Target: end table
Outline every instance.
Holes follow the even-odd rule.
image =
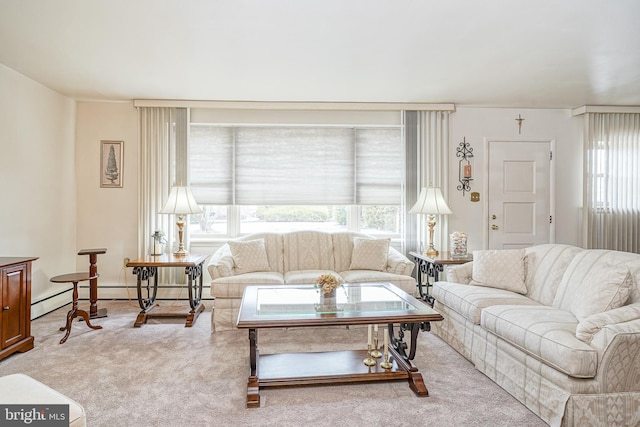
[[[193,255],[177,256],[170,254],[157,255],[148,255],[127,263],[127,267],[133,267],[133,272],[137,277],[137,290],[138,300],[141,310],[133,326],[140,327],[151,317],[186,317],[185,327],[191,327],[205,307],[201,302],[203,282],[202,271],[204,262],[209,255]],[[154,309],[158,286],[158,276],[157,271],[158,267],[184,267],[188,282],[189,301],[191,310],[187,313],[150,313],[149,310]],[[143,295],[142,281],[146,281],[146,299]],[[150,280],[154,281],[151,288],[150,284]]]
[[[434,303],[434,298],[430,295],[429,290],[435,282],[439,280],[439,273],[444,272],[444,265],[460,265],[474,260],[470,253],[466,258],[452,258],[449,251],[441,252],[437,257],[430,257],[423,253],[412,251],[409,254],[414,258],[417,264],[416,275],[420,297],[431,306],[433,307]],[[423,273],[426,276],[424,285],[423,283]]]

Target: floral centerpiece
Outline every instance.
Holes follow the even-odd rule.
[[[323,295],[335,294],[335,290],[342,285],[341,280],[331,274],[323,274],[316,278],[314,282],[315,287],[320,290]]]

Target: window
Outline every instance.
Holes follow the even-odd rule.
[[[588,133],[586,137],[586,164],[584,226],[585,247],[590,248],[612,249],[640,253],[640,173],[640,114],[610,113],[590,113],[586,116]]]
[[[191,121],[189,141],[189,183],[195,198],[204,210],[203,214],[191,218],[190,236],[195,239],[233,236],[260,231],[288,231],[297,229],[350,230],[399,237],[404,168],[404,150],[400,125],[288,124],[253,124],[197,123]]]

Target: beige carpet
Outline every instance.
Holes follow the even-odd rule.
[[[430,397],[417,398],[404,381],[333,386],[320,386],[265,389],[261,391],[262,408],[246,409],[245,402],[248,367],[248,335],[246,331],[210,332],[210,306],[192,328],[185,328],[179,320],[158,320],[139,328],[132,328],[138,309],[133,303],[100,301],[99,306],[108,308],[108,317],[93,322],[103,326],[103,330],[90,330],[81,322],[75,322],[68,341],[60,346],[61,332],[68,306],[33,321],[32,332],[35,338],[35,348],[27,353],[17,353],[0,362],[0,374],[25,373],[72,398],[84,406],[89,426],[303,426],[370,426],[377,425],[400,426],[545,426],[544,422],[478,371],[466,360],[438,338],[428,333],[420,332],[418,353],[414,362],[421,369]],[[359,348],[366,339],[366,329],[293,329],[260,331],[259,342],[261,353],[289,351],[315,351]],[[178,303],[162,302],[166,306]]]

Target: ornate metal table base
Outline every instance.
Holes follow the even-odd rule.
[[[191,327],[205,307],[201,302],[203,282],[202,270],[205,256],[172,257],[165,255],[157,257],[151,256],[130,262],[126,265],[133,267],[133,272],[137,277],[137,292],[138,302],[141,310],[136,319],[133,327],[141,327],[150,318],[180,318],[185,317],[185,327]],[[151,312],[156,306],[156,301],[158,286],[158,267],[168,267],[185,267],[185,274],[189,280],[187,286],[190,306],[191,310],[187,313],[163,312]],[[146,297],[142,296],[146,289]],[[142,286],[144,281],[146,285]]]
[[[470,254],[467,258],[452,258],[449,252],[442,252],[438,257],[430,257],[424,254],[417,252],[409,252],[417,263],[416,276],[420,298],[432,307],[435,301],[429,292],[429,288],[433,286],[433,284],[439,280],[439,276],[444,270],[445,265],[457,265],[472,261]]]

